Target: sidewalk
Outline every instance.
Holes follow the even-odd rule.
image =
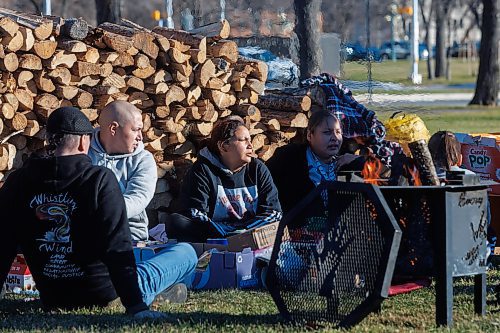
[[[467,106],[472,99],[474,94],[472,93],[441,93],[409,94],[396,95],[394,94],[372,94],[370,99],[368,93],[358,94],[354,95],[354,97],[357,101],[363,104],[381,105],[404,106],[449,106],[453,107],[460,106]],[[500,105],[500,95],[499,93],[498,98]]]

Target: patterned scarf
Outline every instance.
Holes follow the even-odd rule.
[[[312,148],[308,147],[306,152],[306,156],[308,164],[309,173],[309,177],[316,187],[320,184],[325,181],[336,181],[336,161],[334,160],[331,162],[326,164],[321,162],[317,156],[311,149]],[[321,194],[325,208],[328,204],[328,191],[324,190]]]

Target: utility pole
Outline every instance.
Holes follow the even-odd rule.
[[[170,29],[174,29],[173,12],[173,6],[172,1],[174,0],[165,0],[166,11],[167,15],[166,23],[166,27]]]
[[[51,0],[44,0],[43,3],[43,14],[46,15],[51,15]]]
[[[412,66],[411,79],[414,84],[422,84],[422,76],[418,73],[419,51],[419,31],[418,12],[419,14],[418,0],[413,0],[412,26]]]

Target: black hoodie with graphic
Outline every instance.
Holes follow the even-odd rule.
[[[237,172],[232,172],[223,165],[218,157],[211,153],[208,149],[204,148],[200,152],[198,158],[184,180],[181,191],[179,212],[195,221],[202,223],[210,223],[223,236],[227,236],[231,232],[238,230],[255,228],[271,223],[280,221],[282,216],[280,204],[278,198],[278,192],[267,167],[259,160],[252,157],[252,161]]]
[[[85,154],[68,156],[43,158],[34,157],[29,159],[22,168],[11,174],[0,191],[1,228],[3,236],[0,245],[0,285],[3,284],[18,247],[22,249],[37,286],[44,307],[49,308],[59,307],[68,308],[97,305],[105,305],[119,296],[128,313],[134,313],[149,308],[143,302],[138,282],[124,200],[115,177],[111,171],[103,167],[92,166],[90,158]]]

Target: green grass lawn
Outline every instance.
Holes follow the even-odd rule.
[[[0,303],[0,331],[5,332],[22,331],[55,332],[123,331],[130,332],[241,332],[286,332],[306,331],[305,327],[284,322],[280,318],[274,303],[266,291],[246,291],[228,290],[226,291],[202,292],[191,293],[187,303],[179,305],[161,305],[157,309],[168,314],[168,319],[154,322],[136,322],[123,314],[123,309],[119,306],[102,309],[81,310],[49,315],[43,313],[39,308],[38,301],[28,302],[9,296]],[[391,297],[383,303],[381,313],[374,313],[370,315],[357,326],[352,328],[350,332],[450,332],[445,328],[435,328],[434,288],[430,287],[408,294]],[[451,332],[495,332],[500,330],[500,306],[495,303],[493,288],[500,283],[500,272],[491,270],[488,275],[488,301],[487,314],[484,318],[473,314],[473,291],[471,278],[456,279],[454,305],[454,327]],[[333,326],[320,327],[320,331],[334,331]]]
[[[476,82],[477,70],[479,62],[465,62],[461,59],[453,58],[451,61],[451,80],[449,81],[444,78],[433,79],[432,81],[427,79],[427,66],[426,61],[420,61],[419,66],[419,73],[422,74],[423,80],[420,89],[425,89],[426,86],[433,84],[463,84]],[[411,82],[408,78],[412,68],[410,60],[399,60],[395,62],[390,61],[376,62],[371,63],[372,80],[384,82],[388,82],[401,83],[409,86],[413,86]],[[368,62],[345,62],[343,65],[341,79],[346,80],[367,81],[368,66]]]
[[[439,130],[448,130],[454,132],[474,133],[485,132],[500,132],[500,108],[479,108],[466,107],[464,108],[456,108],[451,110],[448,108],[408,108],[403,111],[410,113],[416,113],[422,118],[431,134]],[[380,108],[376,111],[379,118],[383,121],[391,116],[393,112],[401,110],[389,110]]]

